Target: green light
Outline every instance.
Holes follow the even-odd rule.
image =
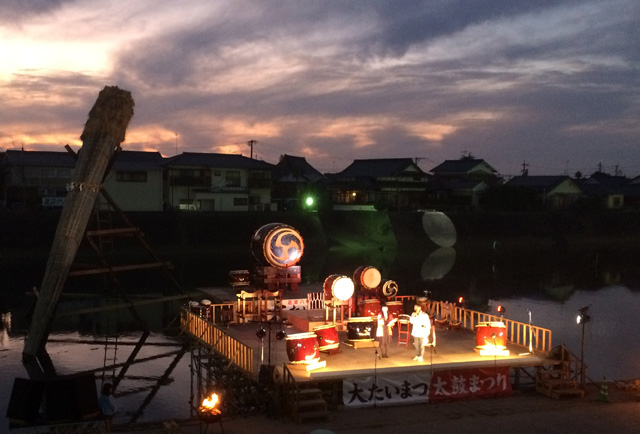
[[[310,207],[311,206],[314,204],[314,200],[313,197],[307,197],[305,201],[306,206]]]

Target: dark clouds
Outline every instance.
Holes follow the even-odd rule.
[[[63,71],[57,83],[54,75],[33,73],[33,83],[19,70],[3,87],[27,99],[36,91],[59,93],[61,100],[71,100],[71,105],[54,112],[40,97],[34,101],[42,120],[47,109],[72,131],[78,124],[78,106],[88,111],[101,86],[114,83],[133,92],[137,111],[130,129],[150,131],[145,139],[130,133],[128,148],[155,148],[169,156],[175,152],[175,133],[179,133],[180,151],[226,151],[234,144],[238,152],[246,151],[240,144],[256,138],[258,156],[274,163],[282,153],[304,156],[322,171],[342,170],[355,158],[394,157],[419,157],[424,170],[469,152],[507,175],[517,174],[526,159],[531,174],[590,173],[600,162],[611,168],[618,163],[628,176],[640,175],[640,157],[637,150],[639,103],[638,53],[640,4],[634,0],[598,1],[451,0],[447,1],[308,2],[304,1],[221,1],[135,4],[135,10],[111,6],[109,23],[119,23],[118,33],[133,35],[111,50],[113,68],[107,77],[93,77],[83,71]],[[57,11],[62,3],[24,2],[13,14],[24,26],[32,17]],[[0,122],[0,131],[12,136],[19,134]],[[65,2],[64,12],[87,2]],[[24,100],[17,113],[29,115]],[[11,109],[10,103],[0,103],[0,109]]]

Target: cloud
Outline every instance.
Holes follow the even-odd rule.
[[[640,172],[637,148],[639,103],[637,78],[640,4],[631,0],[597,1],[571,0],[413,1],[373,2],[224,1],[140,2],[77,1],[69,2],[28,2],[12,12],[15,23],[0,25],[0,35],[8,35],[15,53],[21,43],[50,50],[51,59],[65,59],[63,63],[44,60],[24,69],[17,61],[0,84],[11,96],[0,103],[3,113],[12,113],[0,125],[0,146],[9,147],[8,137],[47,137],[53,132],[68,138],[82,124],[101,87],[113,84],[132,91],[137,108],[126,139],[129,149],[158,149],[168,156],[179,150],[248,152],[247,140],[257,139],[256,155],[275,164],[280,154],[303,155],[322,171],[343,170],[354,158],[421,157],[424,170],[469,152],[506,174],[517,174],[524,160],[531,161],[530,174],[557,174],[571,168],[587,173],[601,161],[611,165],[624,160],[630,175]]]

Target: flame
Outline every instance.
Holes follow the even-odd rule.
[[[203,413],[207,413],[218,414],[221,412],[217,407],[219,403],[219,397],[216,393],[212,393],[211,395],[203,400],[199,410]]]

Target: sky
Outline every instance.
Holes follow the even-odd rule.
[[[301,156],[323,173],[337,173],[359,158],[413,158],[426,173],[444,161],[469,156],[483,159],[506,178],[528,171],[529,175],[589,175],[597,171],[633,177],[640,175],[640,3],[636,0],[409,0],[366,1],[278,0],[0,0],[0,151],[11,149],[63,151],[66,144],[80,148],[83,125],[101,89],[108,85],[131,91],[136,108],[122,147],[126,150],[158,151],[168,157],[184,152],[238,153],[276,164],[282,154]]]

